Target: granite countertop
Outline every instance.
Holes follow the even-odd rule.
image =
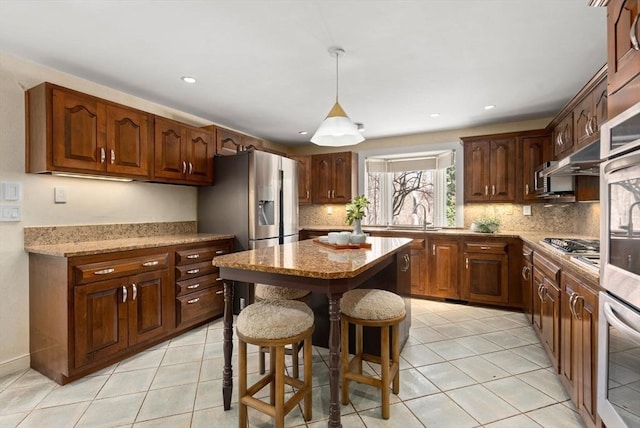
[[[43,245],[28,245],[24,247],[27,252],[54,256],[67,257],[90,255],[130,250],[194,243],[213,240],[218,240],[234,238],[234,235],[207,234],[200,233],[195,233],[191,234],[182,234],[125,238],[106,240],[87,241],[72,243],[67,243]]]
[[[235,253],[216,257],[213,261],[214,265],[223,268],[229,268],[323,279],[332,279],[351,278],[356,276],[390,255],[411,243],[412,239],[397,237],[368,237],[366,242],[371,244],[371,249],[332,249],[311,240],[300,241],[271,247]]]

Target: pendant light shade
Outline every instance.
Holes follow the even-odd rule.
[[[336,101],[333,107],[310,140],[311,142],[320,146],[329,146],[334,147],[354,145],[364,141],[364,137],[360,133],[357,127],[349,118],[340,105],[338,99],[338,58],[345,54],[345,50],[338,48],[330,50],[331,55],[336,57]]]

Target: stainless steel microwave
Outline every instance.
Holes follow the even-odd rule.
[[[548,161],[544,163],[537,168],[535,172],[535,180],[534,184],[535,188],[535,192],[538,197],[550,197],[571,194],[573,194],[574,188],[574,179],[570,176],[549,176],[544,173],[545,170],[552,166],[555,162]]]
[[[640,102],[603,124],[601,128],[601,159],[611,158],[629,151],[640,148]]]

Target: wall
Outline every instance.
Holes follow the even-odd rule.
[[[20,182],[23,187],[22,222],[0,222],[0,333],[0,376],[29,366],[28,254],[24,251],[23,228],[33,226],[195,221],[197,210],[197,191],[194,187],[136,182],[114,182],[31,174],[25,174],[25,137],[24,90],[47,81],[198,126],[210,125],[211,122],[152,103],[61,72],[23,61],[0,53],[0,181]],[[61,185],[66,189],[68,202],[64,204],[53,204],[53,188]]]

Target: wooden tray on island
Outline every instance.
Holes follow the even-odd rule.
[[[368,249],[372,248],[372,244],[367,242],[359,244],[344,244],[346,245],[331,244],[327,242],[324,242],[319,239],[313,239],[313,242],[331,249]]]

